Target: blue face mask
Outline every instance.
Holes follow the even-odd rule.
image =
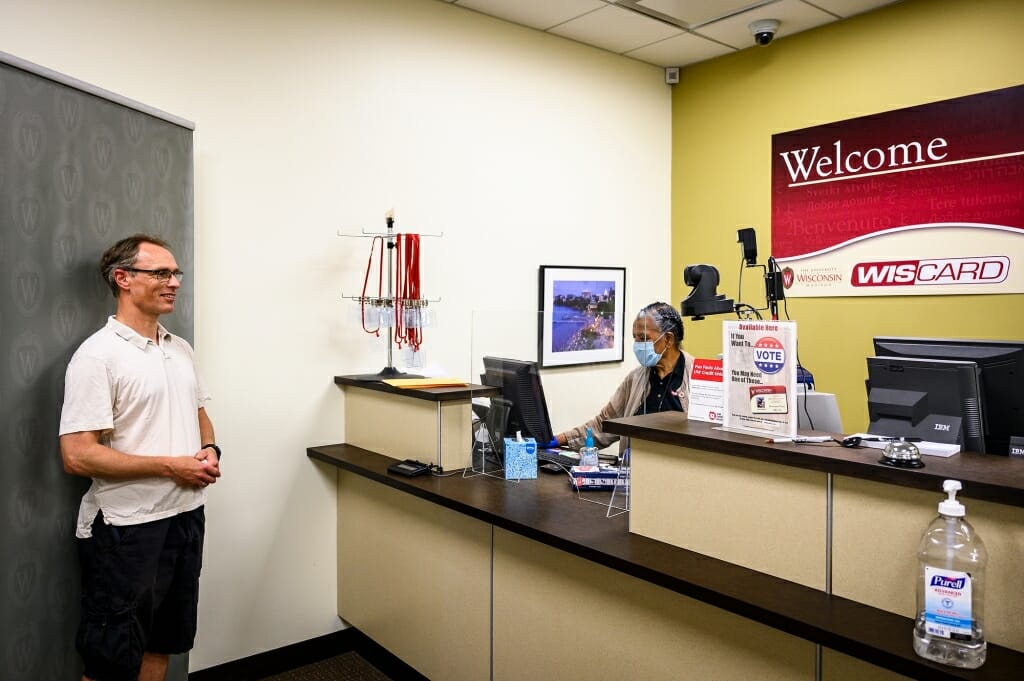
[[[654,344],[666,334],[664,333],[653,341],[638,342],[634,342],[633,350],[636,357],[641,366],[648,367],[653,367],[657,365],[663,354],[655,352],[654,348]]]

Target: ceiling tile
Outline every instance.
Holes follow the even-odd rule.
[[[560,0],[556,2],[551,0],[455,0],[454,5],[475,10],[482,13],[533,28],[544,30],[578,17],[594,10],[608,6],[601,0]]]
[[[898,2],[900,0],[815,0],[814,4],[823,9],[845,18]]]
[[[623,53],[672,36],[681,34],[683,30],[632,11],[609,5],[551,29],[549,32],[618,53]]]
[[[678,66],[685,66],[733,52],[734,50],[726,46],[689,33],[685,33],[626,53],[627,56],[663,67]]]
[[[699,24],[727,15],[751,4],[755,4],[756,0],[624,0],[623,4],[633,4],[662,13],[680,20],[691,26]]]
[[[762,19],[778,19],[781,23],[776,39],[837,20],[834,16],[805,3],[800,0],[780,0],[779,2],[760,7],[698,28],[694,32],[740,49],[751,47],[755,43],[748,27],[750,22]]]

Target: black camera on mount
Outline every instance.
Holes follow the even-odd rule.
[[[709,315],[730,313],[734,311],[734,300],[726,298],[724,294],[717,294],[717,288],[720,278],[718,270],[713,265],[702,264],[685,266],[683,275],[685,285],[693,287],[690,293],[680,304],[680,309],[682,316],[700,320]]]

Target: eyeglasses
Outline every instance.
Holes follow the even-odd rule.
[[[123,270],[135,273],[147,273],[159,282],[168,282],[173,275],[181,284],[186,274],[180,270],[158,269],[144,269],[127,267]]]

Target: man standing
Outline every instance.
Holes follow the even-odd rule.
[[[77,349],[67,369],[59,436],[65,471],[94,479],[81,501],[77,525],[82,572],[82,613],[75,644],[84,662],[84,679],[99,681],[164,681],[169,655],[190,651],[196,632],[198,591],[205,522],[206,487],[220,477],[220,453],[204,403],[208,399],[196,370],[191,345],[164,329],[157,318],[172,311],[183,276],[166,242],[154,236],[139,234],[118,241],[101,256],[100,268],[117,301],[116,314]]]

